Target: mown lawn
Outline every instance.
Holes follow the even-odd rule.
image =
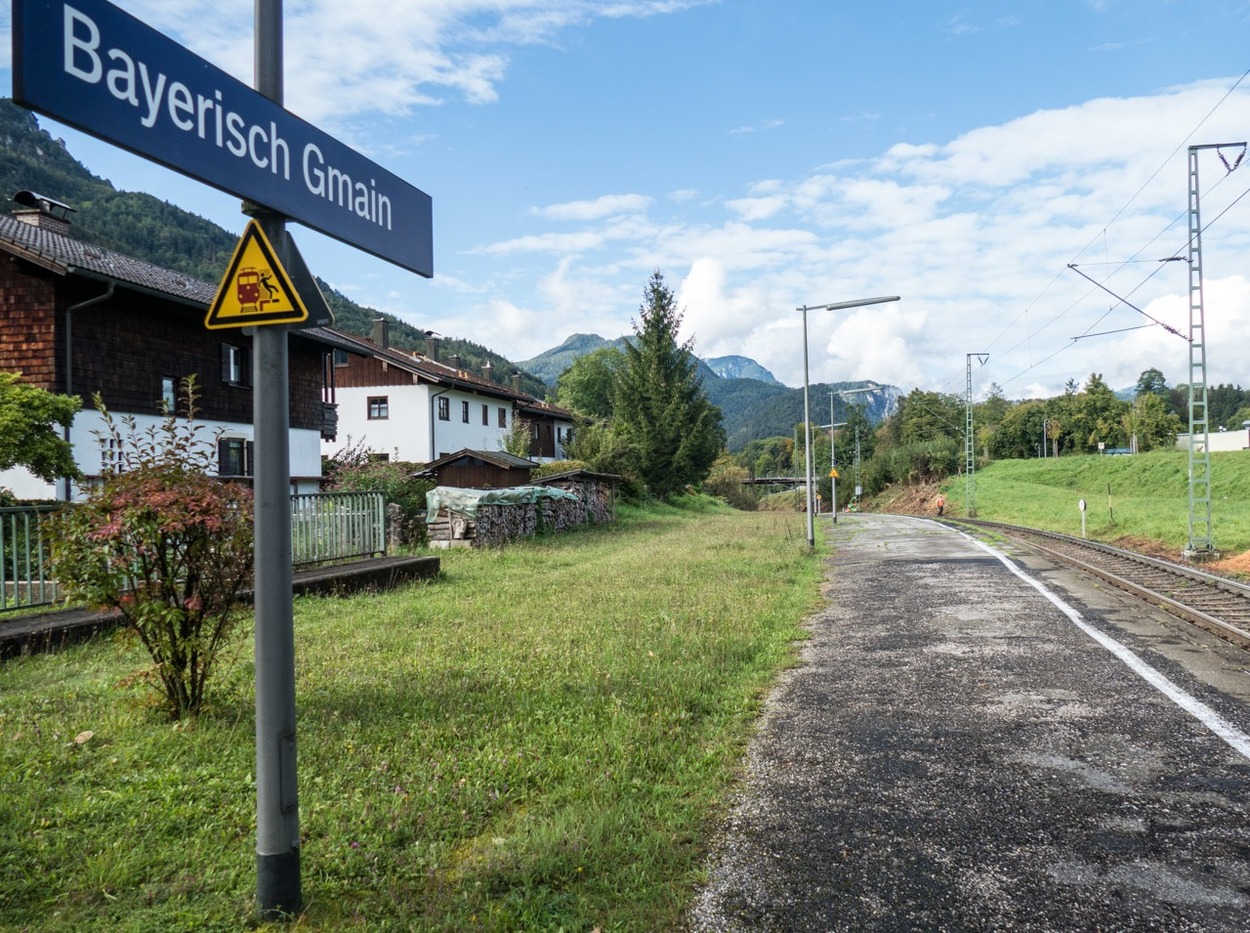
[[[1188,453],[1168,449],[1134,456],[1084,456],[993,462],[975,473],[975,501],[979,518],[1039,527],[1079,535],[1081,531],[1080,499],[1086,500],[1086,530],[1090,538],[1113,541],[1126,536],[1147,538],[1179,551],[1188,541]],[[1250,452],[1235,451],[1211,454],[1212,535],[1218,548],[1229,555],[1250,550]],[[944,484],[954,515],[964,515],[966,483],[962,476]]]
[[[700,874],[707,838],[767,683],[793,656],[801,621],[817,602],[821,556],[808,553],[799,514],[734,512],[693,499],[685,507],[624,510],[618,526],[541,539],[502,550],[445,552],[442,579],[393,592],[345,599],[299,598],[295,610],[304,913],[297,927],[312,930],[657,930],[675,928]],[[244,640],[218,673],[209,711],[190,723],[170,724],[150,703],[145,655],[125,637],[113,637],[51,655],[0,662],[0,929],[241,930],[252,925],[255,878],[251,644]]]

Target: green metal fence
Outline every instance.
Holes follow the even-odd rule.
[[[60,507],[50,506],[0,508],[0,611],[49,604],[57,598],[58,588],[50,573],[49,547],[42,533],[42,521]]]
[[[292,496],[292,563],[297,567],[357,557],[380,556],[386,554],[384,495],[380,492],[339,492],[331,493],[298,494]]]
[[[381,492],[292,494],[292,564],[299,567],[354,558],[386,555],[384,496]],[[43,533],[43,521],[63,505],[0,508],[0,612],[55,603],[58,597],[58,587],[51,573],[49,547]]]

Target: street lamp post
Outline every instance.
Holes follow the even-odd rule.
[[[832,474],[836,471],[836,456],[834,434],[837,427],[845,426],[849,422],[834,423],[835,414],[834,407],[835,392],[839,397],[859,393],[876,391],[876,386],[869,386],[860,388],[841,390],[830,390],[830,411],[831,473],[832,523],[837,524],[836,497],[836,483],[837,477]]]
[[[839,421],[838,425],[830,421],[829,428],[829,497],[834,506],[833,510],[834,524],[838,524],[838,478],[834,474],[838,473],[838,456],[834,443],[834,431],[847,426],[849,421]],[[830,404],[830,411],[834,406]],[[831,398],[834,393],[829,393]]]
[[[811,455],[811,435],[809,389],[809,366],[807,312],[811,310],[841,310],[900,300],[900,296],[888,296],[833,303],[817,306],[801,306],[803,331],[804,401],[805,459],[806,503],[806,538],[809,548],[814,548],[813,483]]]

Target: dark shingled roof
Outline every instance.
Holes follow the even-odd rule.
[[[207,308],[216,295],[216,285],[110,250],[87,243],[71,236],[23,222],[8,215],[0,215],[0,247],[33,263],[61,275],[75,274],[112,281],[156,293],[181,302]]]
[[[0,214],[0,249],[62,276],[78,275],[110,282],[151,293],[206,311],[216,297],[217,285],[118,252],[93,245],[68,235],[18,220],[9,215]],[[291,330],[291,335],[352,352],[359,352],[359,344],[324,326]]]
[[[535,468],[540,465],[534,461],[513,455],[505,451],[499,450],[490,451],[474,450],[466,448],[428,463],[413,476],[424,476],[432,474],[442,467],[460,460],[479,460],[504,469],[516,469]]]

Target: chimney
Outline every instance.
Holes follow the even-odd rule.
[[[453,369],[459,371],[461,367],[461,358],[459,354],[452,354],[447,364]]]
[[[431,333],[426,335],[425,344],[426,349],[425,354],[429,359],[437,362],[439,358],[440,339]]]
[[[482,366],[482,376],[488,381],[493,381],[493,365],[488,361]]]
[[[518,370],[513,373],[511,378],[513,390],[517,392],[522,392],[522,373]]]
[[[373,319],[370,341],[376,345],[383,348],[389,348],[389,323],[384,319]]]
[[[68,234],[70,226],[69,214],[75,210],[64,203],[29,190],[22,190],[15,194],[11,200],[21,206],[12,212],[15,219],[41,229],[63,235]]]

